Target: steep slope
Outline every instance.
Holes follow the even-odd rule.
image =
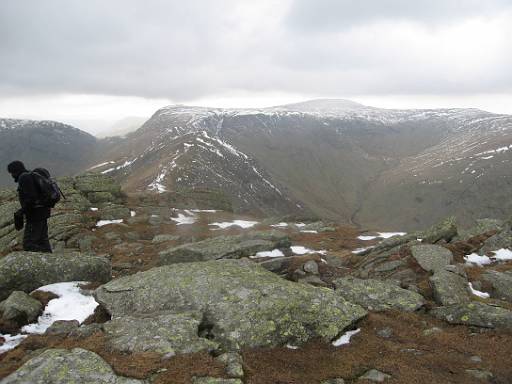
[[[0,162],[4,169],[11,160],[22,160],[28,168],[43,167],[48,168],[54,176],[72,175],[84,169],[93,158],[97,145],[96,139],[91,135],[71,126],[57,122],[9,119],[0,119]],[[12,186],[12,180],[7,172],[3,170],[0,174],[0,187]]]
[[[475,109],[393,110],[375,108],[344,100],[314,100],[309,102],[259,109],[226,109],[182,106],[172,106],[160,109],[142,127],[115,146],[105,159],[115,163],[108,168],[98,168],[121,178],[128,189],[137,190],[151,189],[157,190],[202,187],[219,189],[228,193],[241,211],[270,206],[272,212],[293,212],[300,206],[322,217],[366,226],[406,230],[431,224],[447,213],[459,215],[464,222],[485,215],[504,217],[505,196],[512,191],[505,170],[508,161],[486,152],[512,144],[509,133],[512,117],[493,114]],[[476,168],[481,162],[487,171],[479,177]]]

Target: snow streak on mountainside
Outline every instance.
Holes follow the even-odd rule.
[[[391,229],[422,227],[430,224],[447,214],[460,214],[466,221],[488,214],[496,218],[508,206],[502,194],[512,192],[511,180],[506,172],[512,143],[511,116],[493,114],[476,109],[398,110],[375,108],[344,100],[316,100],[308,102],[260,109],[228,109],[184,106],[171,106],[160,109],[138,130],[114,147],[102,161],[116,161],[101,169],[120,177],[129,189],[162,191],[211,187],[226,192],[240,209],[262,211],[265,206],[271,212],[295,212],[304,208],[322,217]]]

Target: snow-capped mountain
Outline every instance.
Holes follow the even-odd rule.
[[[312,212],[320,217],[390,229],[411,229],[425,226],[449,214],[457,214],[464,222],[483,216],[504,217],[512,206],[508,203],[512,185],[510,177],[507,173],[512,143],[512,116],[498,115],[475,109],[396,110],[375,108],[344,100],[315,100],[307,102],[259,109],[229,109],[181,106],[171,106],[160,109],[138,130],[111,148],[100,161],[109,162],[96,169],[120,178],[129,190],[163,192],[168,190],[183,191],[199,188],[218,190],[227,195],[236,209],[269,213],[283,213]]]
[[[28,168],[43,167],[49,169],[54,176],[71,175],[82,170],[91,161],[97,146],[97,140],[91,135],[69,125],[53,121],[44,121],[9,119],[0,119],[0,162],[4,167],[13,160],[22,160]],[[12,179],[7,172],[0,172],[0,187],[13,186]]]

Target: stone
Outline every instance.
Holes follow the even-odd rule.
[[[316,275],[306,275],[308,276],[299,277],[297,281],[300,283],[304,284],[308,284],[319,287],[328,287],[329,285],[328,283],[324,282],[321,278]]]
[[[465,372],[469,375],[475,378],[480,380],[484,380],[488,381],[493,379],[494,375],[490,371],[477,369],[466,369]]]
[[[387,327],[382,329],[381,329],[377,331],[377,335],[380,337],[384,338],[388,338],[392,337],[393,333],[393,331],[391,328]]]
[[[443,331],[441,328],[437,327],[434,327],[427,329],[422,332],[423,336],[431,336],[435,334],[442,333]]]
[[[457,241],[466,241],[473,237],[492,231],[501,231],[504,225],[504,220],[486,218],[484,219],[480,219],[476,220],[476,225],[468,230],[459,230],[458,232]]]
[[[406,264],[403,260],[391,260],[393,261],[388,261],[384,263],[380,264],[376,267],[374,269],[375,272],[383,273],[392,271]]]
[[[76,330],[81,325],[77,320],[58,320],[53,322],[51,326],[45,331],[45,335],[67,335]]]
[[[441,240],[448,242],[457,235],[457,231],[456,218],[452,216],[445,219],[426,230],[422,231],[418,234],[418,238],[421,238],[423,243],[428,243],[432,244],[436,243]]]
[[[375,369],[372,369],[368,371],[357,380],[359,381],[363,381],[363,380],[380,383],[385,381],[387,379],[391,378],[391,376]]]
[[[64,253],[43,253],[18,251],[11,253],[0,260],[0,300],[6,299],[12,291],[18,290],[26,292],[30,292],[42,286],[54,283],[72,281],[85,281],[106,282],[111,279],[111,264],[106,258],[99,256],[94,256],[78,253],[80,252]]]
[[[25,325],[34,322],[38,317],[42,310],[42,304],[37,300],[33,298],[26,293],[21,291],[13,291],[6,300],[0,302],[0,313],[2,319],[15,322],[19,325]]]
[[[97,332],[102,332],[103,328],[102,324],[94,323],[92,324],[82,325],[78,328],[72,329],[68,336],[70,337],[79,338],[86,338],[91,336]]]
[[[453,262],[453,255],[450,250],[438,245],[434,245],[427,244],[423,245],[419,245],[411,247],[412,255],[421,267],[426,271],[433,272],[446,269],[445,267]]]
[[[217,357],[216,361],[217,360],[226,365],[226,369],[225,370],[228,377],[235,378],[241,378],[244,376],[243,363],[242,356],[235,352],[227,352],[229,353],[224,353]]]
[[[485,241],[482,247],[479,252],[479,254],[484,255],[490,252],[498,250],[503,248],[508,249],[512,248],[512,230],[508,227],[492,236]]]
[[[113,205],[102,208],[100,211],[100,216],[101,220],[109,220],[126,219],[130,217],[131,217],[130,210],[129,208],[122,206],[116,205]]]
[[[475,356],[471,356],[470,361],[477,364],[482,362],[482,361],[481,357],[474,355]]]
[[[446,321],[451,324],[459,324],[486,328],[507,329],[512,329],[512,311],[498,306],[486,304],[478,302],[470,302],[472,303],[461,304],[452,306],[435,308],[430,313],[436,317]]]
[[[342,378],[332,378],[334,379],[325,380],[320,383],[322,384],[345,384],[345,380]]]
[[[2,380],[2,384],[68,384],[72,383],[89,384],[144,384],[139,380],[125,378],[116,375],[110,366],[99,356],[96,353],[79,348],[70,350],[58,349],[47,349],[40,354],[32,358],[24,364],[17,370]]]
[[[82,193],[87,194],[93,192],[109,192],[115,196],[121,196],[121,188],[119,184],[110,176],[104,174],[98,173],[88,173],[81,175],[77,176],[74,181],[74,188]]]
[[[492,270],[488,270],[482,274],[481,279],[491,285],[493,289],[493,297],[511,302],[512,302],[512,271],[502,272]]]
[[[371,279],[364,280],[351,277],[346,277],[334,280],[335,290],[338,295],[350,302],[355,303],[371,311],[383,311],[393,309],[408,312],[414,312],[426,303],[420,294],[403,289],[392,283]]]
[[[98,288],[95,292],[95,298],[115,318],[120,316],[155,315],[160,311],[187,312],[200,312],[203,326],[208,332],[208,339],[219,343],[222,350],[234,350],[243,347],[275,346],[288,344],[299,345],[313,338],[320,338],[330,341],[355,322],[366,315],[366,311],[359,306],[346,301],[329,289],[314,287],[285,280],[248,260],[222,260],[191,263],[182,263],[159,267],[114,280]]]
[[[236,259],[253,255],[261,251],[270,251],[276,248],[285,248],[290,246],[291,244],[287,235],[281,232],[275,231],[270,231],[266,232],[251,232],[247,234],[232,236],[220,236],[193,243],[185,244],[165,250],[159,253],[160,259],[160,265],[164,265],[185,262],[191,262],[224,259]]]
[[[319,268],[317,263],[313,260],[308,260],[303,266],[303,270],[308,273],[317,274],[319,273]]]
[[[103,327],[109,347],[113,350],[123,353],[146,352],[155,352],[163,354],[181,354],[215,350],[219,345],[215,342],[198,336],[198,330],[201,325],[201,314],[197,312],[189,312],[179,313],[164,312],[154,315],[124,316],[116,318],[103,324]]]
[[[192,384],[243,384],[242,380],[236,379],[225,379],[221,378],[205,377],[194,377],[192,380]]]
[[[180,236],[165,234],[161,234],[153,237],[152,242],[156,244],[169,241],[176,241],[180,240]]]
[[[444,270],[440,270],[435,272],[433,276],[431,276],[429,280],[433,290],[433,295],[436,302],[441,305],[446,306],[470,302],[470,293],[468,283],[466,279],[454,273]]]
[[[87,197],[90,202],[94,204],[98,204],[110,202],[114,201],[115,199],[112,193],[108,192],[89,192],[88,194],[87,192]]]

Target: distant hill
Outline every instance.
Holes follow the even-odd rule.
[[[512,191],[512,177],[509,173],[512,143],[512,116],[498,115],[475,109],[394,110],[370,107],[347,100],[315,100],[307,102],[259,109],[228,109],[182,106],[171,106],[160,109],[138,130],[112,147],[101,159],[115,162],[98,169],[119,178],[129,190],[149,190],[158,191],[205,187],[219,189],[231,196],[241,210],[261,210],[276,213],[306,211],[322,217],[371,227],[404,230],[420,228],[433,223],[448,214],[456,214],[464,223],[480,217],[506,217],[512,208],[509,196]]]
[[[122,119],[113,124],[110,128],[97,134],[97,137],[101,138],[117,136],[121,136],[122,137],[136,130],[142,126],[144,122],[149,118],[145,117],[135,116],[131,116]]]
[[[96,139],[91,135],[71,126],[53,121],[44,121],[5,119],[0,119],[0,164],[2,164],[2,172],[0,172],[0,188],[13,186],[13,180],[6,170],[7,164],[14,160],[22,160],[28,168],[45,167],[55,176],[72,175],[81,171],[92,161],[98,144]]]

